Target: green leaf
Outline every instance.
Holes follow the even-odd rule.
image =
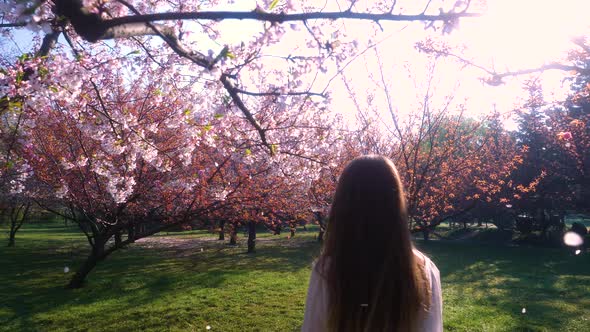
[[[215,114],[214,117],[215,119],[219,119],[223,118],[224,115],[222,114]]]
[[[278,0],[273,0],[273,1],[270,5],[268,10],[270,11],[274,9],[278,3],[280,1]]]
[[[49,86],[48,89],[55,93],[59,92],[58,91],[58,88],[54,86]]]
[[[49,73],[49,71],[46,67],[40,66],[38,70],[39,75],[42,79],[43,78]]]
[[[24,77],[24,72],[20,71],[18,71],[15,80],[17,84],[22,82],[22,81]]]
[[[14,167],[14,163],[11,161],[7,161],[6,166],[7,169],[10,169]]]
[[[23,105],[22,102],[18,101],[9,101],[9,109],[15,112],[17,112],[21,110]]]
[[[276,153],[278,149],[278,146],[275,144],[271,144],[270,149],[271,147],[271,151],[273,154],[277,154]]]
[[[206,131],[208,131],[212,129],[212,125],[208,124],[206,125],[202,128]]]
[[[189,109],[185,109],[187,110],[183,110],[185,111],[183,112],[185,116],[190,116],[191,112],[191,110]]]
[[[245,155],[248,156],[250,156],[252,153],[250,149],[246,149],[245,151]]]
[[[236,57],[232,52],[228,51],[227,53],[226,51],[226,57],[227,57],[231,59],[235,59]]]

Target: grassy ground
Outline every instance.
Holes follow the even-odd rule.
[[[279,237],[261,234],[256,255],[244,255],[245,245],[242,238],[239,247],[229,247],[204,234],[167,234],[165,246],[154,240],[138,244],[113,255],[92,273],[86,288],[74,291],[62,289],[73,272],[64,273],[64,266],[74,269],[81,261],[86,250],[85,241],[75,229],[48,225],[27,225],[17,236],[17,246],[13,248],[0,247],[0,331],[128,331],[133,330],[206,331],[205,326],[210,325],[212,331],[294,331],[300,329],[311,263],[319,249],[312,232],[299,231],[295,238],[288,240],[285,233]],[[590,253],[575,255],[562,249],[551,249],[487,246],[467,242],[459,243],[433,241],[426,243],[418,241],[417,245],[433,259],[441,271],[443,286],[445,331],[589,331],[590,321]]]

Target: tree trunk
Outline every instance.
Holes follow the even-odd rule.
[[[428,241],[429,239],[429,235],[430,233],[428,229],[424,229],[422,232],[424,241]]]
[[[13,211],[13,213],[11,213],[11,220],[9,234],[9,238],[8,247],[13,247],[15,246],[15,242],[16,226],[17,226],[16,223],[15,217],[13,216],[14,212],[14,208]]]
[[[13,232],[12,229],[9,233],[9,238],[8,247],[14,247],[15,245],[15,236],[16,232]]]
[[[250,253],[254,253],[255,251],[256,237],[256,223],[253,221],[249,221],[247,226],[248,230],[248,242],[247,240],[248,247],[247,252]]]
[[[98,263],[106,258],[110,252],[105,253],[105,246],[108,239],[104,239],[101,235],[94,233],[94,244],[91,252],[84,263],[78,269],[70,281],[66,288],[71,289],[82,288],[86,280],[87,275],[95,268]]]
[[[317,241],[321,243],[322,241],[323,243],[324,233],[324,228],[321,226],[320,225],[320,230],[318,234]]]
[[[121,232],[119,231],[118,230],[116,234],[115,232],[114,238],[115,236],[115,246],[119,247],[121,244],[122,240],[121,236]]]
[[[66,287],[66,288],[70,289],[74,289],[81,288],[84,284],[86,280],[87,275],[94,269],[98,262],[104,259],[104,257],[97,256],[92,252],[83,264],[76,272]]]
[[[293,238],[295,235],[296,229],[294,225],[291,225],[290,230],[290,238]]]
[[[324,235],[325,229],[322,215],[320,212],[316,212],[315,214],[314,212],[317,221],[320,227],[320,228],[317,239],[318,242],[323,242]]]
[[[135,230],[134,221],[133,221],[128,225],[127,232],[127,236],[128,240],[130,240],[134,241],[136,237]]]
[[[232,225],[230,236],[230,240],[229,244],[232,245],[236,245],[237,243],[237,227],[234,225]]]
[[[15,238],[16,232],[20,229],[27,218],[32,204],[30,203],[24,203],[17,208],[12,208],[10,215],[10,223],[9,238],[8,247],[15,247]],[[21,214],[22,211],[22,216]]]
[[[225,232],[224,234],[225,228],[225,220],[221,219],[219,223],[219,236],[218,240],[222,241],[225,240]]]

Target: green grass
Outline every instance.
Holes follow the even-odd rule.
[[[85,289],[67,290],[63,288],[72,272],[64,274],[64,265],[75,269],[86,253],[85,239],[74,229],[53,225],[26,225],[17,235],[16,248],[0,247],[0,331],[128,331],[132,330],[173,331],[205,331],[207,324],[215,331],[297,331],[301,326],[311,262],[320,248],[314,240],[315,233],[299,230],[295,238],[287,240],[288,231],[279,237],[261,233],[257,254],[247,256],[243,237],[238,247],[229,247],[200,232],[189,234],[170,233],[169,236],[185,241],[201,241],[191,249],[184,247],[152,248],[136,245],[114,254],[91,274]],[[564,249],[549,249],[489,246],[471,243],[435,242],[425,243],[418,241],[417,246],[431,256],[441,271],[443,283],[444,321],[446,331],[587,331],[590,325],[590,255],[586,254],[576,256]],[[526,314],[520,313],[524,306]]]

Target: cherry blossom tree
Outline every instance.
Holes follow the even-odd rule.
[[[470,117],[462,104],[455,102],[452,95],[442,98],[435,98],[437,89],[434,83],[436,61],[432,61],[422,90],[423,96],[416,104],[416,109],[401,116],[392,101],[391,88],[382,69],[370,77],[375,83],[375,88],[370,90],[366,98],[359,98],[345,81],[351,95],[355,97],[359,121],[363,130],[359,132],[353,155],[373,153],[389,156],[395,163],[402,177],[406,190],[411,231],[423,233],[425,239],[442,222],[455,219],[478,206],[488,204],[507,204],[519,198],[518,193],[524,190],[534,190],[534,183],[518,183],[510,180],[511,173],[522,163],[522,155],[525,151],[517,146],[516,142],[501,126],[501,115],[496,112],[478,119]],[[381,97],[387,108],[384,112],[378,105]],[[363,99],[367,100],[366,104],[361,103]],[[380,58],[377,48],[376,57]]]
[[[325,86],[316,83],[318,77],[337,68],[371,45],[371,41],[358,41],[341,30],[337,19],[365,20],[372,31],[379,31],[385,21],[409,21],[426,22],[426,27],[450,32],[460,18],[478,16],[470,11],[470,1],[444,3],[442,9],[431,8],[429,0],[418,12],[406,13],[396,1],[362,4],[352,1],[348,7],[332,12],[323,10],[313,2],[268,1],[247,12],[217,11],[219,3],[155,1],[151,2],[55,0],[51,1],[8,1],[3,3],[0,27],[10,38],[17,29],[34,32],[35,51],[25,54],[0,73],[0,110],[5,116],[23,118],[17,149],[18,155],[46,191],[34,197],[39,204],[79,224],[92,248],[90,255],[71,280],[70,287],[80,287],[95,265],[123,246],[172,226],[221,218],[236,227],[239,223],[247,223],[252,231],[256,223],[274,224],[307,218],[318,200],[326,200],[308,191],[311,184],[327,172],[333,173],[342,154],[332,151],[342,144],[339,119],[328,110],[330,78]],[[228,19],[252,20],[260,22],[255,33],[238,42],[226,42],[219,22]],[[53,199],[68,207],[67,213],[51,208]],[[255,233],[251,232],[249,249],[254,250]],[[298,43],[285,42],[288,34]],[[289,53],[279,53],[289,43]]]

